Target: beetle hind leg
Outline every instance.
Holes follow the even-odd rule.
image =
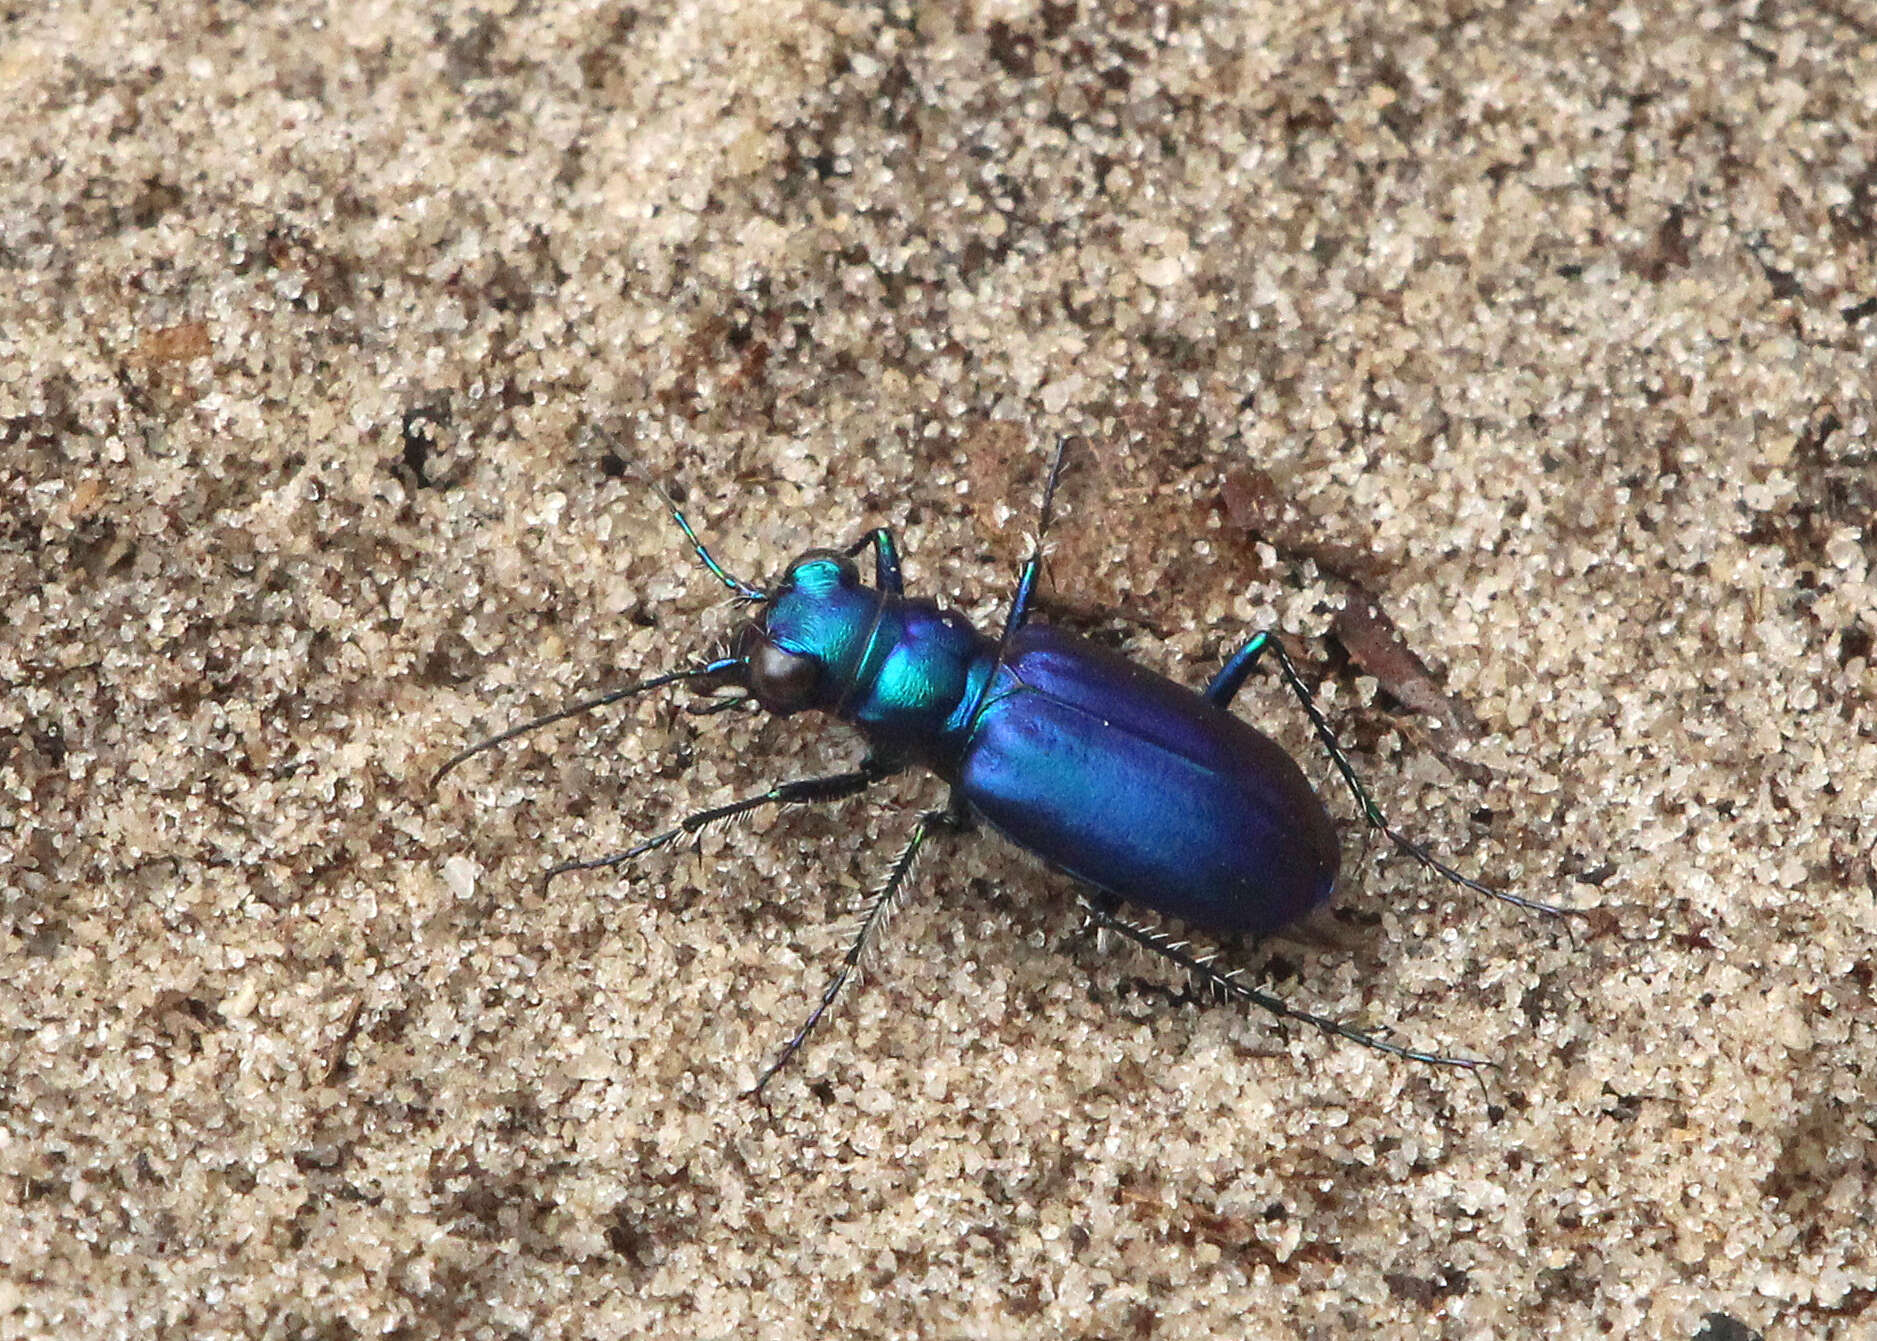
[[[1280,677],[1307,714],[1316,735],[1356,801],[1367,828],[1386,837],[1393,846],[1421,866],[1466,889],[1528,911],[1559,917],[1580,915],[1578,911],[1500,890],[1464,875],[1391,826],[1360,779],[1330,725],[1275,633],[1261,630],[1232,655],[1204,689],[1203,696],[1221,708],[1227,707],[1257,664],[1267,652],[1275,659]]]
[[[1499,1064],[1488,1059],[1444,1055],[1399,1045],[1329,1017],[1295,1008],[1276,996],[1242,983],[1234,974],[1216,968],[1213,954],[1201,951],[1159,929],[1124,917],[1086,898],[1082,902],[1089,923],[1148,950],[1183,970],[1193,981],[1222,999],[1253,1005],[1277,1017],[1309,1025],[1329,1035],[1405,1060],[1477,1073],[1484,1068],[1495,1067]]]

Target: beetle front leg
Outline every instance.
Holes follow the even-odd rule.
[[[875,527],[851,544],[844,552],[847,557],[855,557],[871,543],[875,551],[876,589],[894,597],[903,596],[903,579],[897,545],[891,527]]]
[[[713,824],[736,818],[766,806],[836,801],[851,796],[899,770],[896,765],[869,757],[854,771],[781,783],[759,794],[690,814],[670,829],[645,840],[624,851],[603,857],[566,862],[549,869],[542,877],[543,889],[557,877],[571,872],[618,867]]]

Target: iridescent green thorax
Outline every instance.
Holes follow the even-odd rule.
[[[769,602],[763,630],[767,641],[785,652],[814,659],[821,669],[813,694],[802,704],[832,713],[857,725],[877,749],[889,755],[915,759],[948,776],[966,724],[963,719],[990,669],[995,648],[960,615],[925,601],[889,595],[862,584],[852,564],[837,554],[812,553],[795,562]]]
[[[763,624],[770,641],[786,651],[815,660],[822,669],[811,706],[834,712],[853,685],[867,656],[881,602],[881,594],[860,584],[852,564],[837,554],[810,554],[794,563],[770,600]]]

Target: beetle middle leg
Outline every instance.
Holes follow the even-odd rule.
[[[1032,552],[1021,568],[1017,587],[1000,641],[999,663],[1001,663],[1012,639],[1027,621],[1036,585],[1041,571],[1044,543],[1054,515],[1054,502],[1061,478],[1069,439],[1066,435],[1059,439],[1045,482]]]
[[[846,954],[806,1021],[760,1075],[747,1096],[759,1099],[769,1080],[797,1053],[856,971],[876,933],[884,926],[897,904],[904,885],[929,835],[937,828],[958,830],[968,823],[963,810],[957,803],[923,813],[883,882],[868,901],[861,914],[858,930]]]
[[[1391,826],[1359,778],[1309,688],[1296,669],[1278,637],[1268,630],[1255,634],[1227,660],[1203,691],[1203,696],[1223,709],[1228,706],[1259,661],[1268,651],[1275,660],[1282,679],[1306,712],[1318,737],[1356,801],[1366,824],[1419,864],[1466,889],[1526,910],[1553,916],[1569,916],[1575,911],[1499,890],[1464,875]]]

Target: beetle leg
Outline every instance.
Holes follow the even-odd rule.
[[[1204,697],[1224,709],[1230,703],[1262,655],[1268,651],[1275,658],[1281,678],[1306,712],[1318,737],[1353,796],[1369,828],[1385,836],[1403,854],[1455,884],[1482,895],[1534,912],[1560,917],[1578,914],[1575,910],[1501,891],[1464,875],[1391,826],[1367,790],[1276,634],[1261,630],[1232,655],[1204,689]]]
[[[1108,954],[1110,946],[1106,928],[1100,920],[1100,916],[1115,916],[1120,906],[1120,901],[1106,891],[1088,887],[1079,892],[1078,903],[1085,912],[1080,924],[1063,944],[1061,948],[1066,950],[1077,941],[1085,939],[1092,942],[1098,954]]]
[[[897,545],[890,527],[875,527],[844,550],[847,557],[855,557],[870,544],[874,547],[876,571],[875,588],[893,597],[903,596],[903,581]]]
[[[756,709],[761,706],[752,694],[744,694],[699,701],[685,706],[684,711],[689,715],[701,717],[717,715],[729,711],[743,709]]]
[[[1254,1005],[1277,1017],[1310,1025],[1328,1034],[1402,1059],[1476,1072],[1499,1064],[1488,1059],[1450,1056],[1404,1047],[1336,1020],[1290,1006],[1280,998],[1242,983],[1237,977],[1213,966],[1211,955],[1194,951],[1188,944],[1152,927],[1126,919],[1086,899],[1082,901],[1089,921],[1104,931],[1111,931],[1169,961],[1222,998]]]
[[[929,834],[937,827],[953,828],[957,822],[953,807],[924,812],[887,876],[864,908],[855,938],[811,1014],[778,1055],[763,1071],[747,1096],[759,1099],[768,1081],[798,1052],[813,1029],[818,1025],[859,966],[873,938],[894,911],[905,882]]]
[[[1031,554],[1020,571],[1018,585],[1001,639],[998,660],[1000,664],[1014,634],[1025,625],[1042,565],[1044,542],[1053,518],[1055,496],[1060,482],[1069,437],[1065,434],[1058,441],[1044,487],[1035,539]]]
[[[643,841],[624,851],[603,857],[566,862],[549,869],[542,877],[542,888],[559,876],[571,872],[618,867],[715,823],[730,820],[766,806],[834,801],[851,796],[898,770],[893,765],[868,758],[856,771],[780,783],[761,793],[719,806],[693,813],[669,829]]]

